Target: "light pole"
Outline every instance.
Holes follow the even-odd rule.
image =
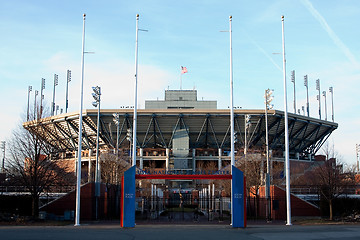
[[[53,98],[51,110],[51,115],[54,116],[55,114],[56,109],[55,108],[56,104],[55,106],[55,89],[58,84],[58,75],[56,74],[54,74],[54,79],[53,94]]]
[[[295,80],[295,70],[291,71],[291,82],[293,83],[294,97],[293,95],[294,99],[294,112],[296,115],[296,95]]]
[[[247,152],[248,148],[247,150],[248,145],[247,140],[247,132],[248,130],[251,126],[251,115],[247,114],[245,116],[245,130],[244,143],[244,147],[245,163],[246,161]]]
[[[329,92],[331,93],[331,97],[332,109],[332,120],[334,123],[334,111],[333,96],[333,87],[329,87]]]
[[[43,107],[42,103],[44,98],[43,91],[45,88],[45,80],[46,79],[42,78],[41,83],[41,89],[40,104],[40,116],[37,116],[41,118],[42,116]]]
[[[304,86],[306,87],[307,99],[306,110],[307,108],[307,115],[309,118],[309,101],[308,86],[308,77],[306,74],[304,77]]]
[[[317,79],[316,82],[316,90],[318,90],[317,101],[318,99],[319,105],[319,118],[321,121],[321,101],[320,86],[320,79]]]
[[[1,141],[1,143],[0,147],[3,152],[2,167],[2,171],[0,172],[5,173],[5,153],[6,143],[5,141]]]
[[[34,119],[35,121],[38,117],[37,104],[36,105],[37,99],[37,95],[38,97],[39,91],[37,90],[35,90],[35,94],[34,99],[35,97],[34,102]]]
[[[321,92],[323,93],[324,99],[325,103],[324,101],[325,105],[325,121],[327,121],[327,106],[326,95],[326,91]]]
[[[128,128],[127,131],[127,136],[126,138],[129,142],[129,150],[130,160],[132,156],[131,157],[132,153],[132,147],[131,149],[132,145],[131,147],[132,143],[132,132],[131,128]]]
[[[119,127],[120,123],[119,118],[119,113],[114,113],[113,115],[114,119],[113,120],[117,128],[116,141],[116,159],[118,159],[119,143]]]
[[[267,89],[266,88],[264,98],[265,96],[265,118],[266,138],[266,164],[267,170],[265,180],[266,185],[265,194],[267,201],[266,213],[267,221],[271,221],[271,208],[270,189],[270,171],[269,152],[269,143],[268,124],[268,110],[273,108],[273,104],[270,104],[273,99],[272,95],[273,91],[269,89]]]
[[[284,24],[284,16],[282,16],[282,39],[283,59],[283,71],[284,93],[284,107],[285,129],[285,153],[286,175],[286,192],[287,214],[287,221],[286,225],[292,225],[291,220],[291,212],[290,191],[290,170],[289,153],[289,149],[288,128],[288,118],[287,97],[286,76],[286,66],[285,49],[285,45]]]
[[[305,107],[303,105],[302,108],[301,107],[304,117],[305,115]]]
[[[97,86],[96,87],[92,87],[93,91],[92,95],[95,101],[91,104],[95,107],[98,107],[97,116],[97,128],[96,147],[96,153],[95,172],[95,198],[96,204],[95,202],[96,207],[95,212],[95,217],[97,220],[98,216],[98,199],[100,196],[100,187],[99,185],[100,181],[99,152],[99,137],[100,117],[100,107],[101,97],[100,99],[101,93],[101,88]]]
[[[360,148],[360,144],[356,144],[356,156],[357,166],[356,164],[357,168],[357,172],[359,175],[359,158]]]
[[[67,70],[67,76],[66,91],[66,96],[65,109],[65,113],[67,113],[68,109],[68,85],[71,80],[71,70]]]
[[[29,86],[28,89],[28,95],[27,110],[27,121],[29,121],[29,105],[30,97],[30,93],[32,90],[32,86]]]
[[[82,121],[83,113],[83,92],[84,70],[84,61],[85,33],[85,22],[86,14],[83,14],[83,22],[82,43],[82,50],[81,67],[81,71],[80,92],[80,98],[79,125],[78,147],[77,174],[76,195],[76,201],[75,226],[79,226],[80,224],[80,196],[81,174],[81,161],[82,139],[82,129],[83,125]]]

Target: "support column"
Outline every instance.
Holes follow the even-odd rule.
[[[196,170],[196,157],[195,159],[196,153],[196,149],[192,149],[192,166],[194,173]]]
[[[222,150],[220,147],[218,150],[218,170],[221,170],[222,168]]]
[[[170,149],[168,148],[166,148],[166,171],[170,170],[169,169],[169,161]]]
[[[143,170],[143,148],[140,148],[140,166],[139,164],[141,170],[142,168]]]
[[[74,175],[77,176],[77,165],[78,151],[75,151],[74,167]]]
[[[89,153],[88,164],[88,182],[91,182],[92,181],[91,166],[91,159],[92,151],[93,150],[89,149]]]

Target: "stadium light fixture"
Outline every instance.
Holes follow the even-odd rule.
[[[43,91],[45,88],[45,80],[43,77],[41,80],[41,87],[40,102],[40,116],[37,116],[41,118],[42,116],[43,105],[42,105],[44,97],[43,92]]]
[[[308,77],[306,74],[304,77],[304,85],[306,88],[307,98],[307,102],[306,106],[307,114],[308,118],[310,116],[309,113],[310,112],[309,109],[309,100],[308,85]]]
[[[101,94],[101,88],[99,86],[93,87],[92,88],[93,92],[92,95],[95,101],[91,103],[93,106],[98,108],[97,111],[97,125],[96,146],[96,152],[95,173],[95,203],[96,207],[95,212],[95,218],[98,219],[98,206],[100,194],[100,184],[99,186],[101,179],[100,180],[101,172],[100,174],[99,154],[99,138],[100,118],[100,114]]]
[[[317,101],[318,99],[319,105],[319,119],[321,119],[321,100],[320,85],[320,79],[317,79],[316,82],[316,90],[318,90]]]
[[[272,108],[271,101],[273,100],[273,96],[272,95],[273,91],[269,89],[267,89],[266,88],[264,97],[265,99],[265,118],[266,138],[266,165],[267,169],[265,177],[265,181],[266,189],[265,187],[266,207],[266,215],[267,221],[271,221],[271,209],[270,188],[270,165],[271,165],[269,157],[269,148],[268,119],[268,110]]]
[[[332,109],[332,120],[334,123],[334,111],[333,96],[333,87],[329,87],[329,91],[331,94]]]
[[[27,121],[29,121],[29,106],[30,102],[29,104],[30,98],[30,93],[32,90],[32,86],[29,86],[28,89],[28,95],[27,110]]]
[[[68,109],[68,85],[71,80],[71,70],[67,70],[67,77],[66,88],[66,92],[65,107],[65,113],[67,113]]]
[[[294,103],[293,101],[294,105],[294,112],[296,115],[296,95],[295,80],[295,70],[292,70],[291,73],[291,81],[293,84],[293,94],[294,92],[293,96],[294,100],[293,99]]]
[[[37,90],[35,90],[34,103],[34,120],[38,118],[37,103],[36,105],[37,99],[37,95],[38,97],[39,91]]]
[[[3,153],[2,166],[2,173],[5,173],[5,153],[6,145],[6,141],[1,141],[0,147]]]
[[[119,153],[118,155],[119,151],[119,127],[120,123],[119,118],[119,113],[113,113],[113,118],[114,116],[113,120],[117,128],[116,141],[116,157],[118,160]]]
[[[54,116],[55,114],[56,109],[55,105],[56,107],[55,102],[55,89],[58,84],[58,75],[56,74],[54,74],[54,78],[53,93],[53,99],[51,109],[51,115]]]
[[[356,144],[356,156],[357,168],[357,172],[359,175],[359,158],[360,148],[360,144]]]
[[[327,121],[327,103],[326,99],[327,101],[326,96],[326,91],[323,91],[322,94],[324,98],[325,108],[325,121]]]

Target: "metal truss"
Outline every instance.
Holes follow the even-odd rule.
[[[162,110],[157,111],[143,110],[138,112],[138,119],[137,148],[171,148],[175,134],[178,129],[185,129],[189,139],[189,148],[220,149],[230,150],[230,126],[229,111],[224,110],[204,111],[187,110],[177,112]],[[299,155],[315,154],[337,127],[336,123],[316,119],[289,113],[289,141],[290,155],[301,154]],[[53,117],[25,123],[24,127],[33,132],[46,141],[54,148],[60,151],[73,151],[77,149],[78,135],[78,115],[62,117]],[[100,120],[100,147],[114,148],[118,140],[120,148],[128,148],[127,131],[132,129],[132,111],[125,110],[116,110],[119,114],[119,133],[116,126],[113,122],[113,115],[114,111],[106,110],[101,111]],[[264,148],[266,130],[264,110],[236,110],[234,118],[235,130],[238,134],[237,148],[243,148],[245,138],[245,114],[251,115],[252,126],[249,131],[247,140],[250,148]],[[268,118],[269,144],[271,150],[284,150],[284,115],[282,111],[269,110]],[[82,137],[85,149],[96,148],[96,121],[97,115],[96,111],[87,110],[83,117],[84,128]]]

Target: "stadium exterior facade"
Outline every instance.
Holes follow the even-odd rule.
[[[145,109],[139,109],[137,117],[137,166],[141,169],[148,167],[150,163],[155,163],[157,168],[169,170],[196,170],[198,162],[215,161],[219,170],[229,164],[230,138],[230,111],[226,109],[217,109],[217,101],[197,101],[197,90],[166,90],[165,95],[165,100],[145,101]],[[312,161],[316,153],[331,134],[338,127],[337,123],[317,119],[301,115],[289,113],[289,139],[290,159],[300,161]],[[24,127],[42,138],[54,148],[54,158],[75,160],[78,140],[79,113],[73,113],[63,114],[24,123]],[[104,109],[100,111],[100,132],[99,143],[101,152],[115,150],[118,143],[119,151],[126,155],[132,146],[127,135],[131,132],[133,119],[133,108],[121,108],[119,109]],[[263,153],[265,148],[265,110],[234,109],[235,130],[237,134],[236,151],[243,152],[245,144],[245,115],[251,115],[251,126],[247,131],[247,142],[248,148]],[[284,111],[268,110],[269,147],[272,160],[283,161],[284,143]],[[96,149],[97,117],[97,110],[83,110],[83,145],[82,159],[90,171],[91,161],[95,161],[93,156]],[[118,126],[113,122],[113,113],[119,113],[119,122]]]
[[[168,170],[191,170],[196,171],[197,161],[216,161],[219,169],[229,164],[230,138],[230,111],[226,109],[217,109],[215,101],[197,101],[197,90],[166,90],[165,95],[165,100],[145,101],[145,109],[139,109],[137,119],[137,165],[142,169],[149,165],[149,162],[155,161],[157,168],[164,168]],[[315,154],[334,130],[338,127],[337,123],[317,119],[301,115],[289,113],[289,139],[290,159],[295,160],[313,161]],[[54,155],[58,158],[73,158],[77,148],[79,113],[67,113],[24,123],[25,128],[35,133],[42,138],[54,148]],[[128,154],[131,146],[128,136],[132,129],[133,115],[133,109],[129,108],[105,109],[100,111],[100,134],[99,143],[101,152],[115,150],[117,143],[121,153]],[[247,131],[247,142],[248,148],[263,152],[265,145],[265,110],[234,109],[235,130],[237,134],[236,150],[242,152],[245,145],[245,115],[251,115],[251,126]],[[283,161],[284,141],[284,111],[268,110],[269,149],[271,150],[273,160]],[[96,148],[97,116],[97,111],[88,109],[83,112],[83,156],[91,156],[83,160],[89,161]],[[113,121],[113,113],[119,113],[119,127]]]

